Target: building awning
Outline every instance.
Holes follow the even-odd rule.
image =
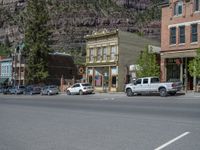
[[[196,55],[196,50],[186,50],[182,51],[173,51],[165,52],[161,52],[161,58],[182,58],[191,57],[195,57]]]
[[[8,82],[9,78],[0,78],[0,84],[4,84],[4,83]]]

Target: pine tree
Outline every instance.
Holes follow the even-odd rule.
[[[47,68],[48,60],[47,60],[50,50],[49,46],[50,31],[48,24],[49,18],[46,0],[29,0],[28,3],[26,10],[25,27],[25,54],[28,67],[27,68],[27,79],[26,79],[28,83],[34,83],[43,82],[47,79],[48,75],[48,70]]]
[[[138,66],[139,66],[136,72],[136,76],[139,78],[142,77],[155,76],[159,76],[159,72],[160,72],[159,66],[156,60],[156,55],[153,53],[148,51],[148,50],[147,46],[144,51],[142,51],[140,55],[138,60],[137,61]]]

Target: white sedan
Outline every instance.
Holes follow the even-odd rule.
[[[84,94],[92,94],[94,91],[93,85],[92,87],[89,83],[77,83],[73,85],[67,89],[67,93],[68,95],[75,94],[83,95]]]

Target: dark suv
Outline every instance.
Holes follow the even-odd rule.
[[[41,90],[41,87],[39,86],[30,85],[26,87],[24,93],[25,94],[33,95],[34,94],[40,94]]]
[[[23,94],[25,90],[25,86],[21,85],[17,86],[15,86],[11,91],[10,89],[10,94]]]
[[[13,87],[11,86],[5,86],[4,88],[3,86],[2,93],[5,94],[10,94],[10,92]]]

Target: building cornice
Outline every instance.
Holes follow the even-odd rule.
[[[200,20],[194,20],[196,21],[192,21],[180,23],[168,25],[168,29],[172,28],[173,27],[186,26],[190,26],[192,24],[200,24]]]
[[[112,31],[110,32],[106,30],[105,30],[98,32],[99,31],[95,32],[94,32],[90,35],[86,35],[85,38],[87,40],[96,38],[108,36],[115,35],[118,33],[118,30]]]
[[[173,50],[169,49],[167,50],[163,50],[160,52],[162,56],[163,53],[171,53],[184,52],[185,53],[186,52],[195,51],[198,49],[196,48],[189,48],[187,49],[179,49]]]

